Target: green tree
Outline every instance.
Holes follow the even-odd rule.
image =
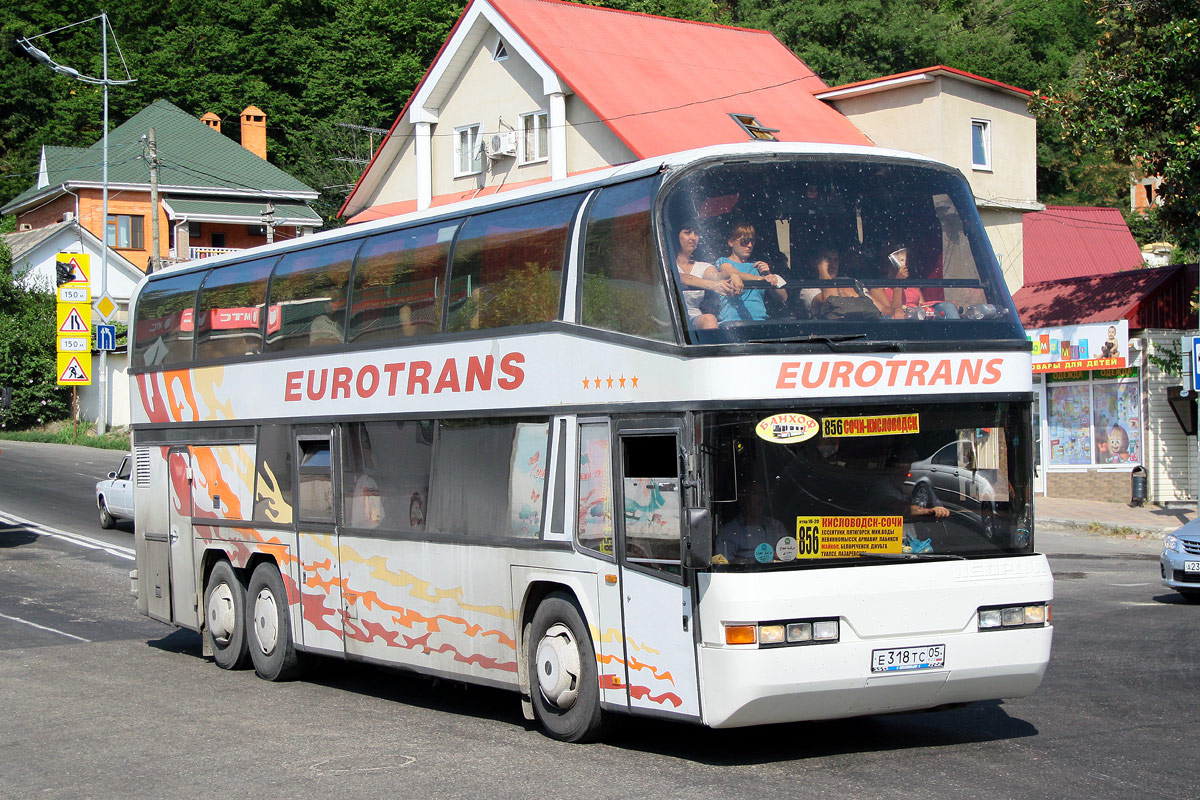
[[[56,385],[55,322],[55,296],[48,292],[29,291],[23,288],[14,276],[11,254],[6,242],[0,241],[0,386],[8,386],[14,391],[10,408],[0,411],[0,427],[18,429],[66,418],[70,412],[70,392]]]
[[[1200,221],[1200,194],[1194,176],[1200,172],[1200,50],[1200,8],[1194,0],[1089,0],[1088,4],[1101,32],[1077,79],[1051,88],[1034,106],[1040,117],[1060,127],[1066,137],[1076,143],[1078,154],[1092,150],[1110,151],[1116,159],[1143,174],[1162,176],[1160,195],[1164,202],[1157,216],[1176,244],[1196,254]]]

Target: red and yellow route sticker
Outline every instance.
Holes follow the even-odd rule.
[[[796,536],[797,548],[796,559],[812,559],[856,557],[861,554],[902,553],[903,516],[813,516],[796,518]]]
[[[877,416],[855,417],[827,417],[822,419],[821,432],[824,438],[860,437],[919,433],[919,413]]]

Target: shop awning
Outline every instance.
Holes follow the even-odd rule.
[[[1026,284],[1013,297],[1020,319],[1026,328],[1044,328],[1126,319],[1131,329],[1154,328],[1191,328],[1195,326],[1195,315],[1190,310],[1187,302],[1196,283],[1196,265],[1180,265],[1176,266],[1132,270],[1124,272]]]
[[[169,219],[199,222],[263,225],[263,215],[267,208],[267,200],[240,201],[228,200],[207,200],[170,198],[163,201]],[[296,203],[284,203],[274,202],[274,225],[279,226],[318,227],[323,223],[320,216],[307,205]]]

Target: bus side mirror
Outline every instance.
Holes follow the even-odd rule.
[[[711,565],[713,553],[713,527],[709,509],[701,507],[686,509],[686,528],[682,544],[683,549],[682,558],[684,566],[689,569],[705,569]]]

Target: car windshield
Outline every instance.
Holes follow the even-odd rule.
[[[853,336],[870,340],[960,341],[965,338],[1002,340],[1024,337],[965,180],[950,168],[883,157],[793,156],[704,165],[669,184],[661,208],[661,232],[689,342],[780,341]]]
[[[714,565],[735,569],[785,568],[885,561],[992,556],[1032,552],[1031,472],[1028,404],[978,403],[873,407],[821,407],[775,413],[715,412],[705,415],[704,433],[716,530]]]

